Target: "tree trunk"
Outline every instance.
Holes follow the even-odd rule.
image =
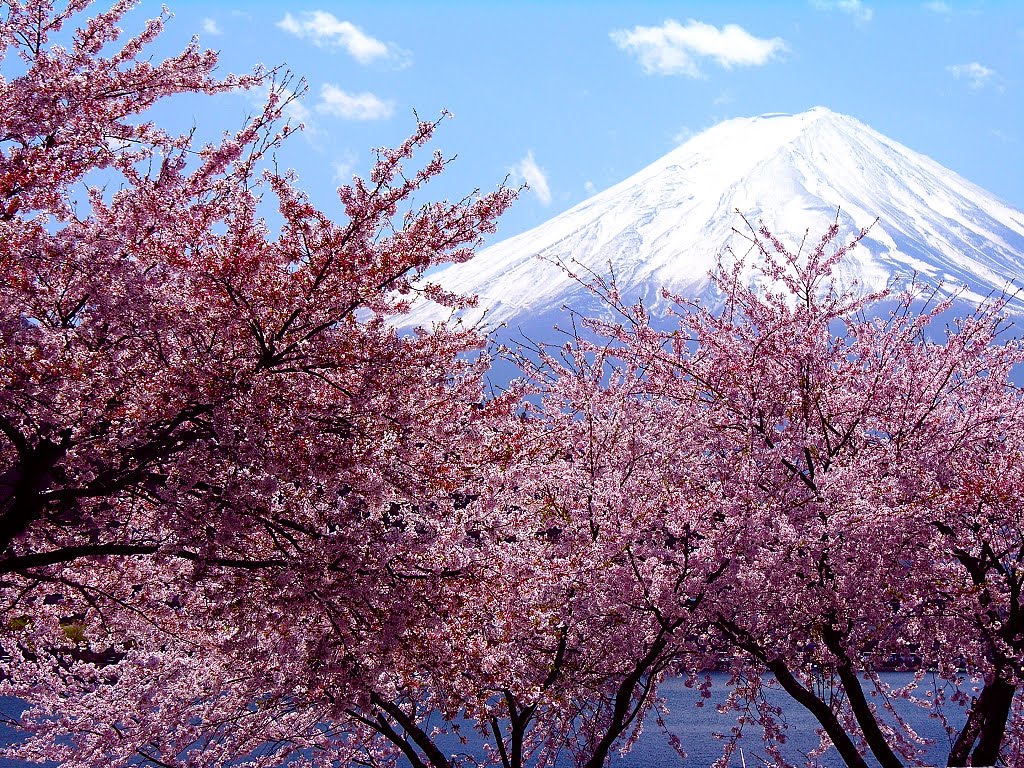
[[[640,692],[641,700],[649,694],[651,681],[650,676],[662,653],[668,644],[667,632],[663,632],[652,644],[643,658],[637,661],[631,673],[625,677],[616,690],[611,720],[604,735],[596,746],[585,764],[584,768],[603,768],[607,763],[612,746],[621,734],[631,725],[639,710],[639,702],[634,702],[634,692],[639,685],[642,689]],[[645,684],[644,679],[645,673],[648,677]]]
[[[848,768],[867,768],[867,763],[861,755],[830,707],[816,695],[803,686],[781,660],[767,662],[767,666],[789,695],[808,710],[819,722],[833,743]]]
[[[966,766],[969,754],[973,765],[980,766],[994,765],[998,757],[1014,697],[1017,688],[999,677],[991,682],[985,685],[980,695],[972,707],[967,721],[954,744],[947,765],[951,767],[956,766]]]
[[[50,482],[53,468],[66,452],[65,446],[43,439],[38,447],[19,457],[19,462],[6,471],[0,484],[0,553],[6,553],[12,542],[26,531],[42,514],[40,495]]]
[[[826,646],[839,661],[837,672],[853,713],[869,747],[882,768],[902,768],[902,762],[894,753],[881,729],[861,686],[861,682],[843,645],[839,632],[833,627],[828,627],[821,633]]]

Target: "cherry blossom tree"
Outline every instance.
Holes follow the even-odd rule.
[[[441,325],[408,336],[396,333],[391,319],[419,296],[455,307],[465,302],[420,279],[435,264],[466,259],[515,195],[510,189],[414,207],[410,200],[446,166],[440,153],[410,171],[413,153],[431,139],[437,122],[421,122],[398,149],[382,149],[368,178],[339,189],[339,221],[316,208],[271,158],[293,128],[281,120],[295,83],[277,70],[216,79],[216,56],[193,43],[179,55],[155,64],[145,54],[166,20],[160,16],[127,40],[118,27],[131,1],[79,22],[88,2],[9,1],[2,4],[0,39],[10,78],[0,81],[0,350],[0,570],[2,690],[30,705],[17,722],[31,738],[17,747],[19,755],[76,765],[222,765],[231,759],[278,765],[288,754],[313,765],[366,753],[349,713],[393,706],[379,680],[416,651],[405,628],[443,625],[444,582],[465,580],[481,556],[465,546],[468,515],[460,493],[491,455],[484,422],[482,338],[472,330]],[[174,136],[145,119],[148,107],[169,96],[268,87],[266,107],[222,141],[197,148],[191,135]],[[263,217],[276,201],[276,227]]]
[[[440,597],[447,622],[426,628],[414,668],[394,670],[386,680],[399,695],[378,696],[375,716],[360,712],[360,721],[383,742],[397,743],[412,764],[443,768],[460,764],[493,764],[508,768],[552,765],[558,759],[596,768],[607,764],[616,749],[627,748],[640,734],[644,718],[657,704],[657,686],[664,674],[679,670],[683,652],[698,670],[709,658],[695,649],[705,647],[678,630],[686,616],[663,615],[639,571],[653,568],[636,537],[638,529],[654,539],[663,533],[649,528],[664,509],[664,499],[654,493],[670,460],[663,450],[661,462],[645,464],[625,448],[643,431],[636,420],[652,414],[642,408],[623,408],[620,393],[637,379],[624,376],[615,392],[602,391],[601,364],[579,356],[548,376],[533,368],[534,383],[505,405],[517,403],[521,394],[540,395],[540,377],[548,380],[541,402],[524,402],[514,419],[500,419],[492,442],[504,448],[492,454],[468,508],[477,510],[470,537],[478,546],[486,564],[460,585],[459,599]],[[451,753],[451,746],[473,728],[477,752]],[[404,635],[408,639],[420,633],[414,626]]]
[[[970,698],[968,720],[957,736],[950,757],[949,765],[976,765],[995,764],[1000,757],[1010,766],[1024,759],[1020,738],[1022,674],[1024,670],[1024,629],[1021,600],[1024,572],[1024,536],[1018,499],[1021,479],[1021,399],[991,396],[964,402],[959,421],[988,417],[993,425],[987,441],[975,444],[970,451],[959,453],[949,464],[953,477],[944,480],[948,493],[932,522],[937,532],[937,545],[954,558],[940,596],[949,603],[947,610],[970,617],[973,645],[963,650],[970,669],[985,680],[979,695]],[[953,591],[947,586],[959,578],[962,587]]]
[[[612,282],[593,285],[621,321],[586,324],[618,357],[618,369],[638,372],[644,383],[629,395],[659,414],[641,422],[658,433],[642,443],[681,446],[678,470],[664,473],[663,491],[676,507],[710,510],[716,524],[698,528],[709,556],[702,592],[661,590],[663,615],[677,615],[700,600],[684,631],[707,634],[704,643],[732,648],[733,705],[743,721],[758,720],[778,764],[786,762],[772,743],[786,736],[762,692],[766,685],[779,685],[821,724],[821,752],[833,746],[848,766],[865,766],[868,752],[884,767],[918,763],[922,742],[892,702],[921,695],[914,685],[893,691],[879,674],[891,658],[912,653],[945,682],[926,705],[944,717],[941,703],[968,704],[971,677],[986,681],[955,741],[949,764],[988,764],[1020,750],[1003,736],[1020,682],[1019,584],[1020,528],[1013,503],[1021,397],[1010,376],[1024,355],[1015,340],[1005,340],[1001,298],[941,330],[954,302],[924,288],[867,295],[837,288],[832,271],[857,243],[837,247],[835,227],[812,248],[794,252],[763,228],[752,232],[750,257],[721,264],[712,277],[723,300],[717,307],[672,296],[679,325],[671,331],[660,331],[642,306],[623,306]],[[675,532],[651,556],[671,583],[682,561]],[[576,348],[595,350],[594,342],[579,337]],[[762,276],[751,287],[749,269]]]

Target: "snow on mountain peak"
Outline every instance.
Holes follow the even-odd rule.
[[[817,107],[796,115],[775,113],[723,122],[695,136],[634,175],[531,230],[485,249],[469,262],[444,268],[429,277],[450,291],[480,295],[480,305],[465,318],[474,322],[486,308],[489,321],[517,323],[555,313],[564,305],[585,309],[590,297],[562,265],[583,278],[614,272],[623,300],[656,303],[662,286],[680,295],[699,296],[707,289],[707,273],[727,245],[742,254],[750,244],[732,230],[745,226],[740,214],[753,224],[762,221],[783,240],[797,245],[806,231],[820,236],[838,216],[843,240],[879,219],[842,269],[841,282],[857,280],[864,290],[875,290],[918,273],[932,283],[970,287],[969,298],[979,298],[1024,274],[1024,214],[936,163],[847,116]],[[427,324],[441,315],[436,307],[422,305],[406,320],[410,325]],[[1024,314],[1024,303],[1016,303],[1013,310]]]

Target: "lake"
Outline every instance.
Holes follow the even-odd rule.
[[[631,752],[624,756],[615,755],[611,764],[617,768],[706,768],[721,756],[723,743],[715,734],[729,731],[734,722],[732,715],[720,715],[714,705],[726,695],[726,675],[717,672],[713,676],[713,697],[702,709],[694,706],[699,696],[696,690],[687,688],[681,679],[669,679],[660,688],[670,710],[665,719],[665,729],[679,737],[688,757],[684,760],[668,745],[666,731],[656,725],[654,716],[650,716],[645,724],[645,731]],[[782,751],[787,760],[797,765],[803,765],[804,756],[817,746],[816,722],[807,711],[790,703],[784,692],[776,690],[769,695],[769,702],[784,707],[787,739]],[[935,745],[927,751],[925,758],[930,764],[943,765],[949,749],[949,740],[937,719],[930,718],[927,712],[906,702],[900,702],[898,710],[922,736],[935,740]],[[748,726],[739,742],[748,768],[764,765],[759,759],[764,756],[760,730],[755,726]],[[832,749],[817,761],[822,768],[838,768],[843,764]],[[912,678],[911,673],[887,673],[883,677],[894,685],[906,685]],[[0,760],[0,768],[21,768],[30,764],[15,760]],[[11,737],[10,729],[0,725],[0,739],[5,741]],[[742,762],[738,751],[733,757],[730,768],[741,768]],[[12,700],[0,700],[0,707],[9,712]]]
[[[661,688],[671,711],[665,718],[666,729],[680,738],[687,757],[684,761],[668,746],[664,732],[649,718],[643,735],[631,753],[616,760],[613,764],[625,768],[706,768],[722,755],[723,742],[715,737],[715,733],[728,732],[735,720],[729,715],[720,715],[712,702],[699,709],[693,705],[699,696],[696,691],[686,688],[681,679],[669,679]],[[803,765],[804,756],[818,745],[817,722],[806,709],[796,706],[782,690],[773,690],[769,696],[769,702],[783,707],[788,737],[782,751],[787,760],[797,765]],[[903,700],[897,707],[897,711],[910,722],[919,734],[936,742],[924,758],[932,764],[944,765],[950,746],[950,742],[938,719],[930,718],[927,712]],[[765,756],[760,728],[748,725],[739,743],[743,750],[748,768],[763,765],[757,758]],[[721,701],[726,693],[726,674],[712,674],[714,685],[711,702]],[[843,766],[834,748],[817,760],[825,768]],[[908,684],[913,676],[909,673],[887,673],[882,676],[892,684],[900,686]],[[731,766],[742,766],[738,751],[733,757]],[[961,717],[953,721],[958,725],[962,722],[962,710],[956,709]]]

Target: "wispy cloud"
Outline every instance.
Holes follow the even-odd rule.
[[[339,19],[331,13],[323,10],[302,13],[301,18],[296,18],[289,12],[276,24],[279,28],[302,39],[308,40],[318,47],[337,48],[343,49],[357,61],[362,64],[369,64],[377,61],[386,62],[399,66],[407,66],[411,60],[410,54],[394,45],[380,40],[366,33],[351,22]]]
[[[202,30],[207,34],[215,36],[221,35],[222,31],[217,22],[211,18],[207,17],[202,20]]]
[[[691,19],[684,24],[668,18],[659,28],[638,26],[630,30],[616,30],[610,33],[611,38],[619,48],[636,56],[647,74],[680,75],[695,78],[703,77],[699,64],[700,59],[710,59],[725,69],[741,66],[761,66],[786,49],[785,41],[778,37],[767,39],[757,38],[736,24],[728,24],[720,28]]]
[[[347,149],[341,156],[334,159],[331,164],[333,171],[333,177],[335,181],[341,184],[350,184],[355,171],[357,159],[354,153]]]
[[[284,110],[284,114],[285,118],[295,123],[306,123],[308,128],[312,116],[310,111],[300,99],[294,99],[288,103]]]
[[[351,94],[332,84],[328,83],[321,86],[320,100],[315,107],[315,111],[348,120],[357,120],[361,121],[385,119],[391,117],[394,111],[394,103],[383,100],[374,94],[369,92]]]
[[[924,8],[935,13],[947,15],[953,12],[952,4],[943,0],[933,0],[930,2],[923,3]]]
[[[968,84],[971,89],[977,90],[982,88],[990,82],[996,74],[994,70],[978,62],[971,62],[966,64],[951,65],[946,68],[957,80],[963,79],[967,80]]]
[[[860,0],[812,0],[812,4],[820,10],[836,10],[847,14],[853,17],[858,23],[865,23],[871,21],[873,17],[873,9],[864,5]]]
[[[514,177],[525,181],[542,205],[547,206],[552,202],[552,196],[545,172],[537,165],[532,150],[514,166],[510,170]]]
[[[673,144],[680,145],[684,143],[695,135],[695,133],[689,126],[683,126],[671,138]]]

